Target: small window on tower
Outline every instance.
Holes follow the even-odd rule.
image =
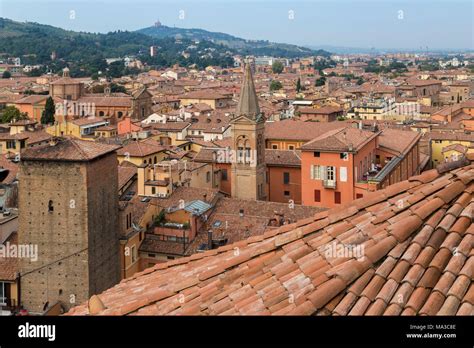
[[[51,199],[48,204],[48,212],[51,213],[54,211],[53,201]]]

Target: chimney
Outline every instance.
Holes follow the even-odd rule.
[[[213,245],[212,241],[213,237],[213,233],[212,230],[209,230],[208,233],[208,250],[212,250],[213,249]]]
[[[282,225],[283,221],[283,214],[281,214],[276,211],[274,211],[274,219],[276,223],[276,227],[280,227]]]

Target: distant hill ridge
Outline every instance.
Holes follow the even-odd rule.
[[[310,48],[290,44],[270,42],[266,40],[248,40],[224,33],[218,32],[211,32],[206,30],[193,28],[188,29],[184,28],[170,27],[163,25],[153,26],[137,30],[137,32],[145,34],[155,38],[167,38],[172,37],[185,38],[193,40],[206,40],[211,41],[217,44],[221,44],[230,48],[246,54],[266,55],[288,57],[288,58],[313,55],[329,56],[331,54],[323,49],[314,50]]]

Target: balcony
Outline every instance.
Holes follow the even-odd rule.
[[[335,189],[336,187],[336,180],[323,180],[323,186],[324,188]]]

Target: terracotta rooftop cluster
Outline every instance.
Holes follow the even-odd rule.
[[[472,284],[474,264],[474,232],[473,217],[474,163],[444,171],[431,170],[335,209],[318,213],[314,216],[229,245],[155,266],[137,274],[99,295],[90,301],[72,309],[67,315],[252,315],[474,315],[474,288]]]

